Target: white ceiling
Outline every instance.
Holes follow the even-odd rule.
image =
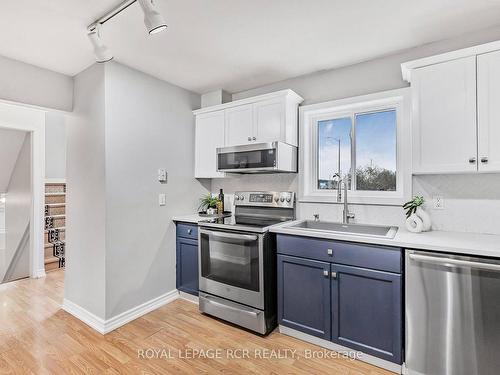
[[[0,193],[6,192],[10,179],[13,170],[15,165],[26,134],[26,132],[14,130],[0,129]]]
[[[220,88],[236,92],[295,76],[363,61],[400,50],[495,25],[500,23],[500,0],[240,0],[156,0],[169,26],[166,32],[151,36],[145,31],[139,7],[136,3],[104,26],[103,36],[118,61],[180,86],[201,93]],[[2,0],[0,8],[0,54],[73,76],[94,62],[92,51],[85,34],[86,26],[121,0]]]

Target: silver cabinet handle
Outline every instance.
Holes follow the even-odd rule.
[[[187,232],[188,234],[192,234],[192,229],[188,229]]]
[[[337,277],[337,272],[333,272],[335,271],[331,272],[331,277],[334,279],[338,278]]]
[[[453,267],[453,266],[470,268],[474,268],[486,270],[500,271],[500,264],[496,264],[480,262],[463,260],[443,257],[439,257],[417,254],[409,254],[409,258],[417,261],[443,265]]]
[[[248,139],[247,137],[248,141],[252,141],[252,137],[248,137]]]
[[[327,253],[329,256],[333,256],[333,249],[327,249]]]
[[[329,271],[327,270],[323,270],[323,275],[326,277],[330,276],[329,275]]]
[[[254,241],[258,240],[258,236],[256,235],[246,235],[229,233],[223,232],[219,232],[202,230],[200,231],[202,234],[206,234],[215,237],[230,239],[234,239],[247,240]]]
[[[473,157],[469,158],[469,163],[471,164],[475,164],[477,159],[475,158],[477,157]]]
[[[481,157],[481,163],[488,163],[488,157]]]
[[[256,137],[252,137],[252,140],[255,141],[256,139]]]

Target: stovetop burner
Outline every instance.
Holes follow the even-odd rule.
[[[200,226],[214,227],[223,229],[262,233],[267,231],[268,227],[280,223],[295,219],[294,200],[294,192],[235,192],[235,213],[233,216],[221,218],[215,218],[204,220],[199,223]]]

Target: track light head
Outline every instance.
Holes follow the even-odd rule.
[[[162,16],[156,8],[154,4],[153,0],[138,0],[139,3],[144,13],[144,22],[149,34],[155,34],[165,30],[167,26]]]
[[[113,55],[108,47],[105,45],[100,36],[99,29],[100,31],[100,24],[97,24],[95,28],[87,34],[88,37],[94,49],[94,54],[98,63],[103,63],[109,61],[113,59]]]

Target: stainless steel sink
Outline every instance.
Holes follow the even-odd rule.
[[[289,228],[297,229],[307,231],[317,231],[359,236],[384,238],[393,239],[397,231],[398,227],[373,225],[355,224],[345,224],[332,222],[307,220],[289,226]]]

